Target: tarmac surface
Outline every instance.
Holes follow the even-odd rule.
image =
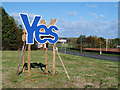
[[[116,61],[120,61],[120,56],[114,56],[106,55],[102,55],[94,53],[90,53],[80,52],[70,51],[66,51],[66,52],[62,50],[58,50],[58,52],[69,54],[74,55],[86,57],[90,57],[91,58],[103,60]]]

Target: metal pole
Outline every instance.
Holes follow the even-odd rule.
[[[65,43],[65,54],[66,52],[66,41]]]
[[[61,44],[61,51],[62,49],[62,42]]]
[[[81,38],[81,53],[82,51],[82,36]]]
[[[108,39],[106,39],[106,52],[107,50],[107,45]]]
[[[101,41],[100,44],[100,54],[102,54],[101,47]]]

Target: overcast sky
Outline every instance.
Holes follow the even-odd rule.
[[[19,23],[20,24],[22,24],[18,13],[27,13],[29,16],[31,21],[33,19],[34,15],[41,15],[43,20],[44,18],[49,25],[50,19],[54,18],[58,18],[58,20],[56,24],[58,26],[59,30],[58,34],[59,34],[60,37],[79,37],[80,35],[80,34],[88,36],[93,35],[91,36],[95,35],[99,37],[109,38],[117,38],[118,36],[118,3],[116,2],[55,2],[57,3],[53,2],[18,2],[3,2],[2,5],[5,9],[6,11],[9,15],[14,17]]]

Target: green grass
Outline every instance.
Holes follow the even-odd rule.
[[[62,58],[69,75],[71,79],[69,81],[66,75],[59,59],[57,55],[56,56],[56,76],[48,78],[46,78],[44,77],[48,77],[52,75],[50,75],[42,74],[40,69],[31,69],[31,79],[37,81],[31,81],[30,83],[28,79],[27,81],[27,71],[26,71],[18,76],[18,77],[15,76],[18,64],[21,51],[3,51],[2,54],[2,84],[3,88],[117,88],[118,86],[118,62],[114,62],[110,61],[96,59],[85,57],[78,56],[61,53],[60,52],[61,58]],[[44,64],[45,64],[46,60],[45,59],[45,51],[42,51],[39,50],[35,51],[31,51],[31,62],[40,62]],[[49,69],[52,73],[53,60],[52,51],[49,51],[49,57],[48,55],[49,60],[48,61],[49,65]],[[26,53],[26,63],[27,61],[27,51]],[[45,78],[45,79],[41,79],[43,78]],[[22,68],[22,63],[21,66]],[[38,79],[40,80],[37,80]]]

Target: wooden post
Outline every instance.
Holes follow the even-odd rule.
[[[46,73],[48,73],[48,43],[46,43]]]
[[[48,73],[48,43],[46,43],[46,73]],[[47,25],[45,20],[40,20],[40,24],[42,24]],[[44,32],[44,29],[43,28],[39,31]],[[44,45],[43,43],[42,45]],[[44,47],[43,46],[43,48],[44,48]]]
[[[25,48],[23,56],[23,72],[25,72],[25,67],[24,66],[25,62],[25,58],[26,46],[25,47]],[[26,43],[26,35],[27,37],[26,33],[27,34],[24,28],[23,32],[24,32],[23,36],[25,36],[21,39]]]
[[[25,47],[25,48],[23,56],[23,72],[25,72],[25,67],[24,66],[25,62],[25,58],[26,46]]]
[[[53,75],[55,75],[55,48],[56,44],[54,44],[53,47]],[[49,27],[51,25],[55,25],[55,24],[57,20],[58,19],[51,19],[51,22],[50,20]],[[54,31],[55,33],[55,30]]]
[[[67,71],[61,58],[59,52],[58,54],[58,50],[57,49],[57,53],[61,62],[66,74],[69,80],[70,80],[70,78]]]
[[[32,45],[28,44],[28,78],[30,81],[30,54],[31,46]]]
[[[25,53],[24,51],[23,60],[23,72],[25,72],[25,66],[24,68],[25,60]]]
[[[18,75],[20,66],[23,56],[25,49],[26,43],[24,42],[22,49],[22,51],[19,62],[16,74],[17,77]]]
[[[55,43],[53,46],[53,75],[55,75]]]

